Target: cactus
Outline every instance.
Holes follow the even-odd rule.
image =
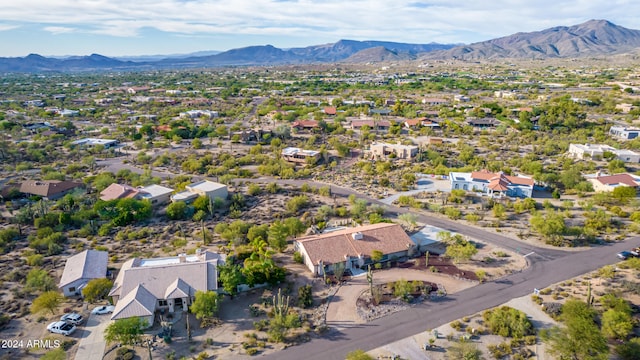
[[[586,302],[590,308],[593,302],[593,298],[591,292],[591,284],[592,283],[588,282],[587,287],[587,297]]]
[[[275,318],[279,318],[284,319],[289,312],[289,296],[283,296],[279,288],[278,294],[273,296],[274,316]]]
[[[428,268],[429,258],[430,254],[429,251],[426,251],[425,258],[425,268]]]

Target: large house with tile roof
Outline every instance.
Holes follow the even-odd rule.
[[[451,186],[451,190],[459,189],[484,193],[492,196],[527,197],[532,197],[534,184],[534,180],[530,177],[516,176],[510,176],[501,172],[495,173],[484,171],[475,171],[470,173],[452,172],[449,175]]]
[[[56,200],[73,191],[78,188],[83,187],[82,183],[75,182],[66,180],[62,181],[58,180],[30,180],[22,182],[19,190],[21,193],[38,196],[50,200]]]
[[[410,256],[416,251],[415,244],[399,224],[388,223],[375,224],[345,229],[322,234],[303,237],[296,240],[294,244],[295,249],[303,256],[304,263],[314,275],[321,275],[333,272],[335,265],[339,263],[344,264],[346,271],[365,267],[365,265],[371,263],[371,256],[374,250],[383,252],[383,261]]]
[[[217,291],[218,285],[217,266],[224,262],[224,255],[198,249],[195,254],[191,255],[182,254],[172,257],[143,259],[134,257],[123,264],[114,282],[114,286],[109,294],[113,299],[115,306],[111,319],[114,320],[133,317],[140,317],[146,320],[149,326],[153,325],[156,311],[160,311],[172,313],[176,311],[185,311],[192,302],[197,291]]]

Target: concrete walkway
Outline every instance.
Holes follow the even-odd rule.
[[[110,314],[100,315],[95,315],[91,314],[82,331],[79,347],[74,358],[77,360],[95,360],[102,359],[106,344],[104,340],[104,331],[111,322],[109,319],[111,315]]]

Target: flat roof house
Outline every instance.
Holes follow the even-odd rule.
[[[570,156],[579,159],[583,159],[588,158],[596,160],[602,159],[605,152],[609,152],[615,155],[617,159],[627,162],[631,162],[635,163],[640,162],[640,154],[630,150],[618,149],[612,147],[608,145],[590,144],[570,144],[568,152]]]
[[[415,250],[415,244],[399,224],[379,223],[370,225],[355,227],[323,234],[303,237],[295,241],[294,247],[303,257],[304,263],[311,272],[316,275],[322,275],[326,272],[332,272],[336,263],[343,263],[346,270],[351,270],[364,267],[364,265],[371,262],[370,257],[374,250],[382,251],[383,255],[383,261],[395,258],[400,258],[412,255]]]
[[[170,188],[155,184],[139,188],[139,199],[145,199],[151,202],[152,206],[162,205],[170,202],[170,197],[174,190]]]
[[[318,161],[321,155],[319,151],[310,150],[306,150],[298,148],[292,147],[288,147],[282,150],[281,154],[284,160],[291,162],[300,163],[306,163],[308,158],[314,158]]]
[[[170,197],[172,202],[181,201],[190,202],[201,196],[206,196],[213,200],[216,198],[220,198],[226,200],[228,196],[228,189],[226,185],[206,180],[196,182],[186,186],[184,191],[175,194]]]
[[[91,279],[105,278],[107,274],[108,253],[106,251],[86,250],[68,258],[65,265],[61,279],[58,286],[67,297],[81,294],[81,291]]]
[[[612,126],[610,129],[609,134],[617,138],[625,140],[629,140],[637,138],[640,134],[640,129],[634,128],[629,128],[621,126]]]
[[[115,147],[119,144],[118,140],[109,139],[89,138],[85,138],[83,139],[77,140],[72,142],[71,144],[75,146],[95,146],[100,145],[104,146],[105,149],[107,149]]]
[[[58,180],[29,180],[22,183],[19,190],[21,193],[40,196],[45,199],[52,200],[58,199],[71,192],[75,189],[83,186],[83,184],[66,180],[62,181]]]
[[[194,255],[181,254],[177,256],[170,257],[145,259],[139,258],[133,258],[124,263],[114,282],[114,286],[109,294],[113,299],[115,306],[111,319],[114,320],[133,317],[141,317],[147,321],[149,325],[153,325],[156,311],[167,311],[171,313],[178,311],[185,311],[192,302],[197,291],[218,291],[217,265],[224,263],[224,255],[198,249]]]
[[[492,173],[484,170],[469,173],[451,172],[449,176],[451,184],[451,190],[458,189],[481,192],[493,196],[528,197],[532,197],[534,182],[532,178],[520,176],[510,176],[501,172],[497,173]]]
[[[392,144],[384,143],[373,143],[370,148],[373,157],[379,159],[385,159],[391,156],[394,156],[398,159],[411,159],[418,155],[418,147],[413,145]]]

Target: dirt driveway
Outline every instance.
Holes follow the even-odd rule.
[[[345,328],[365,322],[359,317],[357,313],[356,304],[358,298],[362,292],[369,288],[365,274],[360,276],[351,278],[346,284],[341,286],[338,290],[328,306],[326,318],[327,325],[339,328]],[[416,280],[421,281],[428,281],[433,283],[440,284],[446,289],[447,293],[454,293],[465,289],[474,286],[475,282],[455,279],[444,275],[427,271],[422,271],[409,269],[393,268],[392,269],[378,270],[373,273],[374,284],[383,284],[392,281],[403,279],[410,281]]]

